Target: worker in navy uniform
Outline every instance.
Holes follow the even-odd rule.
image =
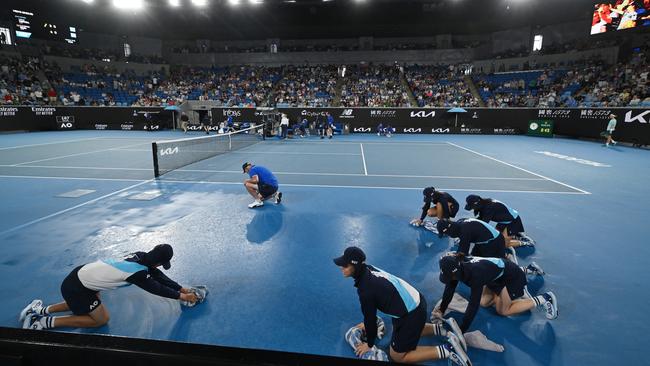
[[[518,211],[511,208],[504,203],[490,198],[483,198],[477,195],[467,195],[465,210],[473,210],[475,216],[480,220],[488,223],[492,221],[496,223],[496,229],[501,232],[505,239],[507,247],[534,246],[534,240],[525,234],[522,221]]]
[[[447,236],[459,239],[458,246],[458,252],[466,255],[470,255],[470,245],[474,244],[471,254],[472,256],[489,257],[506,258],[505,240],[502,234],[497,231],[494,227],[482,221],[471,218],[464,218],[454,222],[448,219],[442,219],[437,222],[437,228],[439,237]]]
[[[442,191],[438,191],[433,187],[428,187],[423,190],[423,197],[424,204],[422,208],[421,218],[412,220],[411,224],[418,226],[423,225],[426,216],[435,217],[439,220],[445,218],[454,218],[459,210],[459,204],[449,193]]]
[[[377,327],[376,318],[378,310],[385,314],[393,319],[393,332],[390,345],[390,356],[393,361],[405,363],[417,363],[430,360],[444,359],[448,358],[460,365],[470,365],[469,361],[459,338],[463,334],[455,334],[452,329],[448,331],[440,324],[427,323],[427,307],[426,302],[422,294],[412,286],[402,279],[375,267],[365,263],[366,257],[364,252],[358,247],[348,247],[340,257],[334,259],[334,263],[340,267],[344,277],[352,277],[359,296],[364,321],[356,326],[364,329],[366,336],[366,342],[360,343],[356,350],[356,355],[362,355],[374,347],[377,336]],[[419,338],[424,335],[448,336],[448,343],[440,346],[418,346]]]
[[[509,316],[525,312],[537,307],[543,308],[548,319],[554,319],[558,316],[557,299],[553,292],[549,292],[530,298],[523,298],[527,284],[526,273],[518,266],[512,262],[501,258],[466,257],[461,254],[446,255],[439,260],[440,271],[439,280],[446,285],[440,306],[433,311],[432,318],[442,318],[453,296],[459,281],[470,287],[471,292],[466,311],[460,328],[463,333],[467,333],[480,306],[487,307],[494,306],[498,314],[505,316]]]
[[[207,133],[205,134],[209,134],[210,128],[212,127],[213,123],[212,118],[209,112],[206,112],[201,120],[201,124],[200,127]]]
[[[77,267],[65,278],[61,286],[61,291],[64,301],[50,306],[43,306],[42,300],[35,300],[21,311],[19,318],[23,323],[23,327],[38,330],[59,327],[86,328],[99,327],[109,323],[109,313],[99,296],[100,291],[112,290],[133,284],[155,295],[168,298],[195,303],[197,299],[196,295],[164,275],[158,268],[162,266],[166,270],[170,268],[170,261],[173,255],[173,248],[168,244],[160,244],[148,252],[136,252],[123,259],[116,259],[100,260]],[[51,316],[52,313],[72,311],[73,315],[63,316]]]

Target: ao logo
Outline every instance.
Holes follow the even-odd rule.
[[[411,118],[416,118],[414,117],[421,118],[435,117],[435,111],[425,112],[427,111],[416,111],[418,112],[411,111],[410,114]]]
[[[371,128],[369,127],[355,127],[353,130],[353,132],[370,132],[371,130]]]
[[[68,122],[66,123],[62,123],[60,127],[60,128],[64,129],[62,128],[71,128],[73,127],[72,123]]]
[[[162,156],[175,154],[179,151],[178,147],[172,147],[174,148],[168,147],[170,148],[166,148],[160,151],[160,155]]]
[[[403,132],[408,133],[421,133],[421,128],[405,128],[404,127]]]

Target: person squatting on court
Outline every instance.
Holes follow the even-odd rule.
[[[268,169],[262,166],[253,165],[251,162],[246,162],[242,165],[243,173],[245,174],[249,174],[249,179],[244,180],[244,184],[248,193],[256,200],[247,206],[250,208],[254,208],[263,206],[263,201],[267,200],[271,198],[275,198],[275,203],[277,204],[281,203],[283,193],[278,191],[278,181],[274,174]]]
[[[365,332],[365,342],[358,340],[355,344],[355,355],[360,356],[367,354],[375,347],[375,342],[377,338],[377,310],[392,318],[393,328],[390,345],[390,356],[393,361],[404,363],[417,363],[430,360],[447,359],[458,365],[466,366],[471,364],[465,352],[466,345],[462,333],[454,333],[459,328],[453,320],[446,324],[451,329],[447,329],[441,324],[427,323],[427,304],[423,295],[409,283],[378,268],[365,263],[366,257],[364,252],[358,247],[347,247],[342,256],[333,259],[334,263],[339,266],[344,277],[352,277],[357,290],[364,321],[355,327]],[[447,337],[445,344],[437,346],[417,346],[421,336],[440,336]]]
[[[76,267],[62,282],[61,291],[64,301],[53,305],[43,306],[42,300],[34,300],[22,310],[18,320],[23,322],[23,328],[40,330],[61,327],[87,328],[100,327],[108,323],[109,319],[109,312],[105,305],[101,303],[100,292],[115,289],[133,284],[152,294],[192,304],[199,300],[196,294],[189,289],[183,287],[163,274],[158,268],[162,266],[165,270],[170,269],[173,250],[170,244],[159,244],[148,252],[135,252],[125,258],[100,260]],[[71,311],[73,315],[57,316],[51,314]]]

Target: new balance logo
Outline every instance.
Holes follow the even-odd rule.
[[[416,111],[411,111],[410,113],[410,117],[413,118],[431,118],[435,117],[435,111],[428,111],[430,112],[424,111],[420,111],[414,112]]]
[[[172,147],[174,148],[169,147],[171,148],[167,148],[160,151],[160,155],[162,156],[175,154],[178,153],[179,149],[178,147]]]
[[[633,122],[646,123],[650,123],[646,119],[645,117],[650,111],[646,111],[638,115],[634,116],[632,115],[633,111],[628,111],[625,115],[625,122]]]
[[[341,116],[349,116],[353,114],[353,110],[351,109],[345,109],[341,114]]]

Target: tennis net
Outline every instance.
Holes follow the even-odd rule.
[[[155,178],[174,170],[219,155],[253,145],[264,139],[263,125],[259,125],[234,132],[209,136],[152,142],[153,161]]]

